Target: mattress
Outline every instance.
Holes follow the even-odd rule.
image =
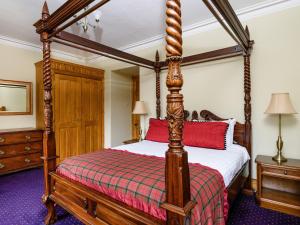
[[[132,153],[127,151],[108,149],[103,150],[78,156],[74,156],[66,159],[59,165],[56,171],[58,174],[102,193],[129,206],[142,211],[159,219],[166,220],[166,210],[160,207],[166,201],[165,174],[165,159],[160,157],[150,156]],[[217,170],[195,163],[189,163],[190,177],[190,183],[191,199],[198,203],[193,209],[191,216],[191,224],[196,225],[205,224],[224,225],[228,214],[227,190],[224,183],[222,176]]]
[[[235,176],[239,172],[242,167],[250,158],[246,148],[236,144],[233,144],[225,150],[221,150],[202,148],[186,146],[184,148],[188,153],[188,159],[189,163],[198,163],[211,168],[218,170],[222,176],[224,180],[225,186],[228,187]],[[123,150],[128,151],[134,153],[152,156],[165,157],[165,153],[168,148],[168,143],[162,143],[144,140],[143,141],[136,143],[124,145],[113,147],[113,149],[119,150]]]

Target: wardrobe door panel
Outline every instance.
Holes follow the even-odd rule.
[[[103,81],[99,80],[87,79],[83,78],[82,81],[82,129],[85,142],[84,144],[85,150],[88,153],[103,148],[103,122],[101,118],[103,117]]]
[[[55,110],[54,111],[55,113],[54,118],[55,130],[57,142],[56,149],[57,153],[60,157],[58,161],[61,161],[67,157],[84,153],[84,150],[82,144],[81,118],[82,114],[81,109],[82,105],[81,96],[81,82],[82,78],[63,75],[59,74],[55,74],[55,87],[54,85],[55,93],[55,106],[54,104]]]

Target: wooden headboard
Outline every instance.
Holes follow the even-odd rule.
[[[203,119],[207,121],[222,121],[227,119],[223,118],[222,118],[207,110],[202,110],[198,115],[198,112],[196,111],[192,111],[191,113],[187,110],[185,110],[184,113],[184,119],[187,121],[194,121]],[[245,126],[246,125],[238,122],[237,122],[235,126],[234,135],[234,142],[238,144],[247,148],[247,140],[245,137],[247,136]],[[250,152],[248,148],[247,151],[248,151],[250,156],[251,156]]]

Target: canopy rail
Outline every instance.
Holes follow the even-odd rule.
[[[229,47],[212,51],[207,52],[189,56],[183,57],[181,65],[181,67],[186,66],[202,63],[207,62],[224,59],[226,58],[230,58],[243,55],[243,50],[241,46],[240,45],[236,45],[236,46]],[[160,62],[161,68],[161,70],[165,70],[168,69],[167,64],[167,62],[163,61]]]
[[[248,34],[244,28],[243,27],[241,23],[233,9],[228,0],[203,0],[204,3],[231,37],[242,47],[245,52],[248,52],[251,47],[252,47],[250,38]]]
[[[52,34],[51,32],[50,38],[54,36],[60,32],[71,26],[71,25],[75,23],[81,19],[88,15],[97,9],[104,5],[111,0],[103,0],[101,1],[92,7],[93,8],[88,9],[80,15],[75,17],[75,18],[64,25],[63,26],[56,29],[55,30]]]
[[[209,2],[208,0],[203,0],[203,1],[206,5],[207,7],[215,17],[221,25],[227,32],[232,38],[232,39],[242,47],[245,52],[247,51],[246,47],[242,45],[235,35],[235,34],[231,32],[231,31],[226,24],[219,14],[215,11],[213,7]]]
[[[47,31],[49,36],[50,34],[59,26],[61,25],[81,10],[86,7],[90,4],[96,0],[84,0],[86,1],[78,0],[68,0],[45,20],[44,21],[41,19],[34,24],[37,33],[40,34],[43,32]]]
[[[117,49],[110,47],[82,37],[63,31],[61,32],[55,36],[55,38],[68,42],[91,49],[98,52],[97,55],[100,51],[104,56],[111,57],[109,58],[114,57],[122,59],[129,63],[133,62],[139,65],[147,68],[152,69],[155,67],[154,62],[131,54],[126,52],[121,51]]]
[[[113,59],[119,61],[130,64],[137,66],[145,67],[146,68],[151,69],[153,68],[136,63],[132,61],[128,61],[124,59],[120,58],[110,55],[97,51],[92,49],[86,48],[76,44],[68,43],[68,42],[53,38],[52,37],[51,41],[56,43],[60,44],[74,48],[84,51],[92,53],[98,55]]]

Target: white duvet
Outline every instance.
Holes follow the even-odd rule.
[[[186,146],[184,148],[188,153],[188,161],[191,163],[199,163],[214,169],[218,170],[223,177],[226,187],[230,184],[232,180],[237,173],[242,167],[250,158],[246,148],[239,145],[233,144],[225,150],[219,150]],[[162,143],[144,140],[140,142],[136,143],[118,146],[111,149],[124,150],[134,153],[148,155],[152,156],[165,157],[165,153],[168,148],[168,143]]]

